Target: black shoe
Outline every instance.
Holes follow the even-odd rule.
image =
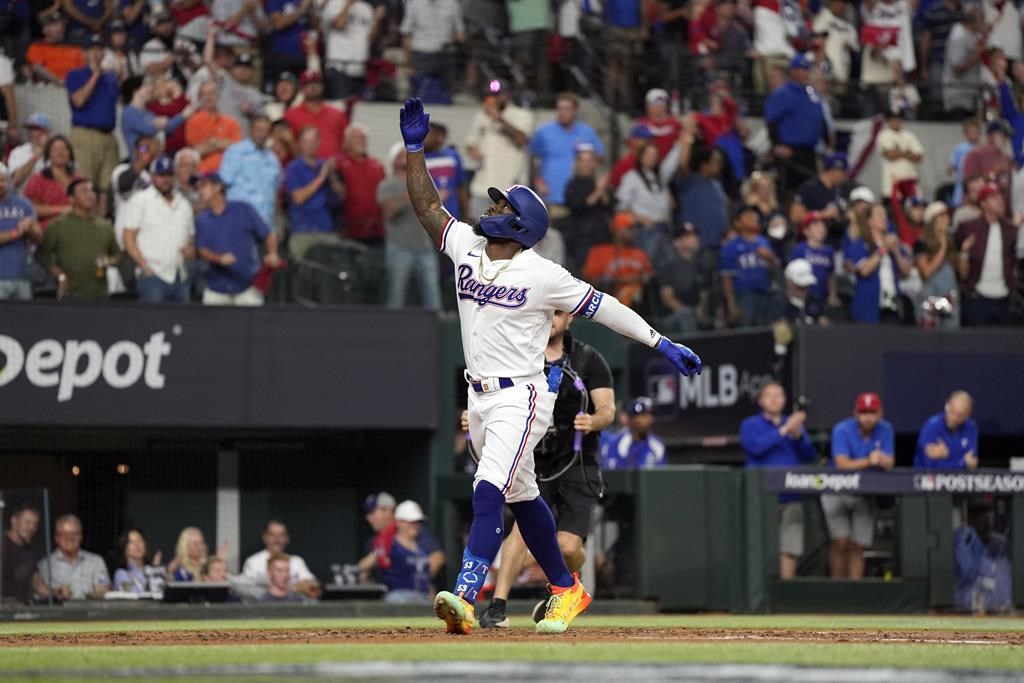
[[[544,619],[548,602],[548,600],[542,600],[535,605],[532,611],[532,618],[535,623],[539,623]]]
[[[495,628],[509,628],[510,622],[505,612],[505,607],[491,602],[487,609],[479,616],[479,626],[484,629]]]

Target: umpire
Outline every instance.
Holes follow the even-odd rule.
[[[570,572],[579,572],[585,560],[584,543],[588,535],[592,513],[601,495],[602,483],[598,461],[600,432],[613,422],[615,414],[615,402],[611,372],[606,361],[595,349],[573,338],[568,329],[573,317],[567,313],[556,310],[545,354],[545,370],[551,387],[559,387],[551,426],[535,451],[535,465],[541,495],[552,509],[557,522],[557,535],[560,548]],[[501,548],[494,595],[491,603],[478,620],[482,628],[507,628],[506,603],[512,584],[523,568],[528,554],[518,526],[514,526]],[[543,618],[543,602],[534,609],[534,621]],[[583,434],[578,453],[575,444],[577,430]],[[583,392],[577,386],[577,379],[582,382]]]

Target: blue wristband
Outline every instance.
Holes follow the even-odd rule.
[[[423,150],[423,144],[421,143],[413,145],[406,143],[405,147],[407,151],[412,153],[419,152]]]

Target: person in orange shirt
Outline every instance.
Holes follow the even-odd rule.
[[[187,145],[196,149],[201,157],[199,170],[201,174],[218,171],[225,149],[243,138],[241,128],[237,120],[220,112],[218,107],[219,91],[217,84],[212,81],[206,81],[199,87],[199,109],[185,123],[185,137]]]
[[[34,42],[30,45],[26,54],[26,61],[33,79],[63,86],[68,73],[85,66],[84,54],[80,47],[64,43],[65,33],[65,25],[62,16],[56,11],[41,17],[43,40]]]
[[[644,286],[653,274],[653,268],[645,251],[641,248],[632,246],[633,239],[634,219],[633,214],[626,212],[619,212],[612,219],[611,226],[612,244],[597,244],[590,249],[583,270],[583,277],[606,291],[613,293],[623,305],[633,307],[640,302]]]

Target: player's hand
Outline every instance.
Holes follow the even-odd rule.
[[[237,260],[234,254],[230,252],[225,252],[220,255],[219,260],[219,265],[226,267],[230,266],[236,263]]]
[[[594,426],[594,416],[589,414],[577,414],[574,419],[574,429],[585,434],[589,434],[595,431]]]
[[[675,343],[663,336],[657,348],[667,360],[685,376],[700,374],[702,370],[702,363],[698,355],[684,345]]]
[[[469,431],[468,409],[461,412],[461,419],[460,419],[462,431]]]
[[[977,456],[974,455],[973,452],[968,452],[964,457],[964,463],[968,469],[973,470],[977,468],[979,463]]]
[[[407,151],[413,152],[423,151],[423,142],[429,131],[429,114],[425,112],[422,101],[417,96],[406,100],[404,106],[400,111],[400,129]]]

